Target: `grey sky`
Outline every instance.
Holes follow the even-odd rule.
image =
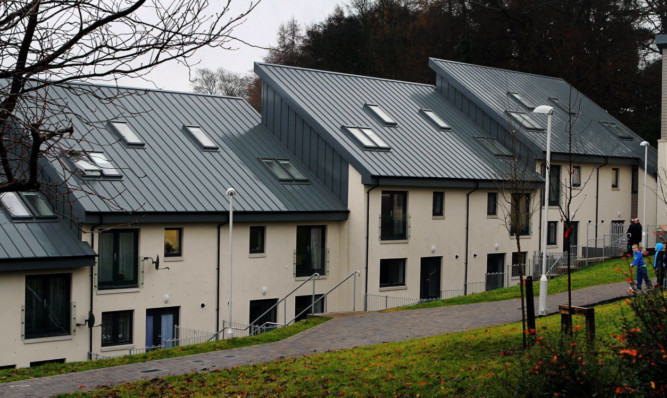
[[[280,25],[285,23],[293,17],[302,25],[309,25],[323,21],[339,5],[344,7],[348,0],[262,0],[258,7],[251,13],[243,24],[234,30],[234,35],[247,42],[262,47],[269,47],[275,45],[278,30]],[[242,73],[251,72],[253,68],[253,62],[262,60],[268,51],[262,49],[249,47],[239,43],[233,43],[234,51],[226,51],[218,49],[202,49],[189,59],[190,64],[198,63],[196,67],[205,67],[211,69],[223,68]],[[137,79],[122,79],[118,82],[123,86],[156,88],[180,91],[191,91],[189,82],[188,68],[175,62],[171,62],[157,68],[145,77],[153,82]],[[236,0],[236,5],[247,6],[248,2]]]

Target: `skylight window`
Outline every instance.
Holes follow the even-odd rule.
[[[397,125],[396,121],[391,118],[384,110],[377,105],[373,104],[366,104],[365,106],[373,113],[374,113],[376,117],[380,119],[384,124],[388,125],[393,126]]]
[[[73,157],[71,159],[76,167],[80,170],[85,177],[98,177],[102,176],[109,177],[122,177],[121,173],[106,157],[102,152],[91,152],[89,153],[83,153]]]
[[[290,161],[285,159],[260,159],[278,179],[282,182],[306,182],[308,181],[306,177],[292,165]]]
[[[429,109],[421,109],[421,113],[422,113],[433,123],[439,128],[443,130],[449,130],[452,128],[447,123],[431,110]]]
[[[488,137],[475,137],[484,147],[498,157],[512,157],[512,153],[505,147],[499,142],[496,139]]]
[[[201,128],[197,126],[184,126],[185,130],[201,145],[202,149],[207,150],[218,150],[219,148]]]
[[[383,140],[372,130],[370,128],[356,127],[345,127],[364,147],[364,149],[373,149],[388,150],[392,148]]]
[[[534,130],[544,130],[544,127],[539,125],[529,117],[526,113],[518,112],[512,112],[508,112],[514,121],[518,123],[523,127],[527,129]]]
[[[634,140],[634,138],[623,130],[621,127],[616,124],[612,122],[601,121],[600,123],[610,131],[616,135],[620,140],[626,141],[630,141]]]
[[[97,166],[84,154],[82,155],[73,157],[72,160],[76,167],[81,171],[84,176],[89,177],[97,177],[101,176],[102,172],[101,168]]]
[[[116,169],[112,164],[105,156],[103,153],[97,152],[92,152],[88,154],[88,155],[95,165],[100,168],[104,176],[115,177],[121,177],[122,175],[119,170]]]
[[[574,109],[569,109],[568,105],[566,103],[562,102],[557,98],[553,97],[550,97],[549,100],[551,101],[561,109],[567,113],[571,115],[575,115],[578,113],[573,110]]]
[[[114,129],[126,143],[130,146],[143,147],[144,143],[134,131],[130,127],[126,122],[114,121],[110,123]]]
[[[8,211],[11,217],[16,219],[43,218],[49,218],[54,217],[54,213],[42,198],[35,192],[6,192],[1,194],[0,195],[0,202],[4,208]]]
[[[508,92],[508,95],[514,99],[515,101],[519,103],[524,107],[530,110],[533,110],[536,106],[525,99],[525,98],[518,93],[514,92]]]
[[[23,192],[21,194],[27,203],[33,215],[38,218],[51,217],[55,216],[53,212],[43,199],[35,192]]]
[[[19,193],[15,192],[7,192],[0,194],[0,201],[5,209],[9,212],[12,218],[31,218],[32,216],[27,207],[19,197]]]

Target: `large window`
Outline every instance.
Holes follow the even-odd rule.
[[[25,295],[25,339],[54,336],[69,335],[71,328],[71,274],[57,274],[53,275],[42,275],[26,276]]]
[[[127,344],[132,344],[132,331],[133,311],[117,311],[115,312],[106,312],[102,314],[102,346],[109,346]]]
[[[432,216],[436,217],[439,216],[444,216],[444,192],[433,192],[433,197]]]
[[[488,193],[487,202],[487,215],[492,216],[496,216],[497,214],[497,193],[495,192],[490,192]]]
[[[557,245],[557,235],[558,221],[549,221],[547,225],[547,245]]]
[[[561,168],[559,165],[550,165],[549,202],[549,206],[557,206],[560,204],[561,190],[560,174]]]
[[[183,255],[182,250],[182,235],[183,231],[182,228],[165,228],[164,247],[164,253],[165,257],[179,257]]]
[[[382,191],[381,216],[381,240],[402,240],[407,239],[407,192],[399,191]]]
[[[260,254],[265,252],[265,226],[250,226],[249,249],[249,254]]]
[[[100,233],[98,256],[98,289],[104,289],[138,287],[138,230],[115,230],[106,232]]]
[[[611,187],[614,188],[619,188],[619,168],[612,168],[611,171],[612,171],[611,178]]]
[[[406,258],[401,258],[399,259],[384,259],[380,260],[380,287],[405,286],[405,270]]]
[[[512,193],[511,216],[511,234],[516,236],[517,226],[519,231],[519,235],[529,235],[530,231],[530,194]]]
[[[314,273],[325,274],[326,251],[325,246],[325,226],[297,226],[297,233],[295,276],[299,277],[304,276],[309,276]]]

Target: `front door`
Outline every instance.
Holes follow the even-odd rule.
[[[493,254],[487,254],[486,291],[488,291],[504,287],[504,261],[505,253],[495,253]]]
[[[441,267],[442,257],[422,257],[421,262],[420,295],[420,299],[439,299],[441,294],[440,290],[441,284],[440,285],[441,277]]]
[[[175,337],[175,328],[179,323],[179,307],[171,307],[167,308],[147,309],[146,314],[146,347],[153,347],[168,348],[176,345],[173,340]]]

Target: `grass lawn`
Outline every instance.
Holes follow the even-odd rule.
[[[214,396],[326,396],[333,395],[392,396],[514,396],[512,382],[527,376],[520,361],[525,352],[518,349],[521,345],[521,323],[514,323],[471,331],[358,348],[223,370],[154,379],[86,393],[79,393],[74,396],[152,396],[169,397]],[[597,347],[603,349],[615,341],[611,334],[617,331],[622,308],[629,314],[629,309],[624,301],[596,307]],[[559,339],[560,316],[550,316],[538,319],[538,331],[547,341]],[[575,323],[581,320],[575,317]]]
[[[571,282],[573,290],[599,285],[626,281],[629,277],[629,266],[631,259],[619,258],[605,261],[571,272]],[[520,298],[520,287],[514,286],[466,296],[461,296],[449,299],[434,301],[416,305],[400,307],[387,311],[397,311],[413,309],[455,305],[484,302],[497,301]],[[567,274],[548,280],[548,294],[555,294],[567,291]],[[534,296],[539,297],[539,280],[533,283]],[[652,266],[648,265],[649,277],[654,278]],[[652,263],[653,259],[651,256],[647,261]],[[633,278],[635,278],[635,272],[633,268]]]
[[[189,355],[207,352],[275,342],[284,339],[327,321],[329,318],[316,318],[298,322],[292,325],[274,330],[260,335],[226,340],[214,341],[207,343],[152,351],[144,354],[81,362],[73,362],[62,364],[47,364],[35,367],[0,370],[0,383],[81,371],[155,360]]]

